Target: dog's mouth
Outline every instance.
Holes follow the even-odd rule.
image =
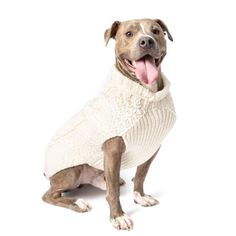
[[[138,59],[133,61],[126,58],[124,58],[124,61],[129,70],[135,74],[136,78],[140,80],[140,82],[142,82],[146,84],[152,84],[158,77],[160,69],[160,65],[164,57],[163,54],[161,57],[157,58],[155,58],[148,54]]]

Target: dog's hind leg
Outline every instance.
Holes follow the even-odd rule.
[[[77,212],[85,212],[89,210],[91,208],[88,203],[81,199],[76,200],[76,201],[67,197],[63,196],[62,193],[67,191],[70,190],[76,189],[79,185],[79,179],[81,175],[82,170],[83,166],[78,166],[70,168],[61,171],[57,173],[50,178],[50,182],[51,186],[49,190],[43,195],[42,199],[46,202],[50,204],[58,206],[67,208],[73,210]]]

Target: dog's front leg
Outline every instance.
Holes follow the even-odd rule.
[[[148,172],[149,168],[159,149],[158,150],[148,161],[137,167],[136,173],[134,179],[133,177],[134,187],[134,199],[135,203],[137,203],[143,206],[151,206],[155,205],[159,203],[156,199],[149,195],[147,195],[144,193],[143,186],[145,178]]]
[[[120,198],[120,173],[121,159],[122,155],[125,151],[125,144],[122,137],[115,137],[108,140],[103,144],[104,160],[104,170],[106,182],[107,192],[106,198],[109,204],[110,210],[110,216],[111,222],[114,227],[118,229],[128,230],[132,229],[133,225],[132,220],[126,215],[124,213],[121,206],[119,196]]]

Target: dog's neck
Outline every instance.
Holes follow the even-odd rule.
[[[163,84],[163,80],[161,74],[161,68],[158,77],[152,84],[148,84],[142,83],[136,78],[134,74],[131,73],[123,63],[123,61],[117,57],[116,58],[116,66],[119,71],[125,76],[130,79],[138,83],[144,87],[148,89],[152,92],[155,93],[163,89],[164,85]]]

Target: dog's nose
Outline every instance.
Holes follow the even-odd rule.
[[[139,45],[141,48],[148,49],[152,48],[154,45],[154,40],[152,38],[148,37],[144,37],[139,40]]]

